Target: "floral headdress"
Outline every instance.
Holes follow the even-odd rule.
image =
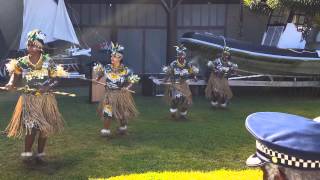
[[[111,44],[109,48],[110,52],[111,50],[111,55],[117,55],[123,57],[123,53],[124,47],[121,45],[117,43],[115,45],[112,41]]]
[[[31,43],[32,44],[36,46],[40,49],[42,50],[44,46],[44,42],[45,38],[46,35],[41,31],[37,29],[35,29],[31,31],[27,34],[27,44]]]
[[[176,48],[177,56],[177,57],[186,56],[186,52],[187,48],[183,46],[185,45],[181,44],[178,46],[173,46]]]

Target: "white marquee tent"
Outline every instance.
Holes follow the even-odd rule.
[[[33,29],[39,29],[43,31],[46,35],[46,39],[45,43],[52,42],[56,40],[63,40],[75,44],[79,44],[77,37],[68,14],[65,4],[64,0],[23,0],[25,1],[17,0],[0,0],[0,58],[7,56],[9,51],[12,50],[24,49],[26,46],[27,33]]]

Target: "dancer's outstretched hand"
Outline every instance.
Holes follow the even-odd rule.
[[[195,76],[194,75],[193,81],[196,82],[198,81],[198,78]]]
[[[127,87],[122,87],[121,89],[126,91],[130,89]]]
[[[5,85],[5,90],[10,91],[12,91],[16,89],[13,84],[9,83]]]

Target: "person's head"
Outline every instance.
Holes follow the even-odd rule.
[[[33,54],[39,54],[43,53],[44,45],[45,34],[43,34],[40,30],[36,29],[31,31],[28,34],[27,45],[27,49],[28,53],[32,55]]]
[[[181,60],[185,60],[186,56],[186,53],[184,52],[177,54],[178,59]]]
[[[111,64],[116,65],[120,65],[122,63],[123,57],[123,53],[124,47],[117,43],[118,44],[114,44],[112,41],[111,44],[111,48],[110,46],[111,56]]]
[[[120,53],[111,53],[111,64],[116,65],[120,65],[122,62],[123,55]]]
[[[222,53],[222,59],[227,61],[228,60],[231,58],[231,54],[229,50],[229,48],[225,48]]]

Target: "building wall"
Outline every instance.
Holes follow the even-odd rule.
[[[115,26],[118,42],[125,46],[125,57],[124,62],[130,66],[137,73],[160,73],[162,65],[166,63],[167,39],[167,16],[162,4],[115,4],[111,6],[104,3],[72,3],[70,7],[71,19],[73,20],[75,27],[82,42],[86,46],[94,46],[105,41],[110,41],[111,37],[112,20],[115,19]],[[242,36],[239,35],[240,29],[240,8],[239,4],[179,4],[177,11],[177,39],[179,39],[183,33],[190,31],[207,32],[237,39],[241,39],[256,43],[260,43],[264,32],[267,18],[262,16],[258,16],[245,9],[244,14],[243,32]],[[113,7],[115,13],[113,16],[112,9]]]
[[[260,44],[262,40],[263,34],[265,32],[267,24],[268,18],[267,16],[254,13],[250,12],[248,8],[244,8],[243,15],[242,35],[240,35],[240,6],[237,4],[229,4],[228,6],[227,21],[227,29],[226,36],[231,38],[248,41],[253,43]]]
[[[127,64],[134,69],[137,73],[152,73],[161,72],[161,66],[165,63],[166,51],[166,14],[164,8],[159,4],[116,4],[116,14],[117,38],[119,43],[123,44],[126,48],[124,56],[128,58]]]
[[[117,33],[117,41],[125,47],[124,56],[124,62],[133,69],[136,73],[154,73],[161,72],[161,65],[165,63],[166,51],[166,12],[160,4],[116,4],[111,7],[104,4],[91,4],[71,4],[72,15],[75,17],[74,24],[78,21],[79,26],[78,30],[81,41],[86,45],[91,47],[103,42],[111,40],[111,35],[112,19],[115,19],[115,26]],[[115,8],[115,15],[112,14],[112,8]]]
[[[202,32],[206,32],[213,33],[219,35],[224,35],[226,28],[226,14],[227,4],[181,4],[178,8],[177,22],[178,26],[178,39],[186,32],[191,31]]]

